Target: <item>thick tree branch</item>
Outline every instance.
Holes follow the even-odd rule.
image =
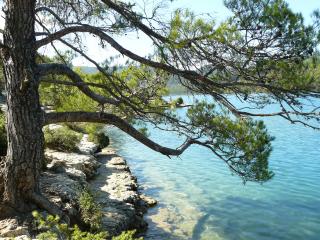
[[[40,40],[38,40],[35,46],[36,48],[37,49],[48,44],[65,36],[72,33],[83,32],[90,32],[85,30],[88,29],[89,25],[85,25],[87,26],[75,26],[67,27],[54,33],[50,34],[48,34],[48,36]],[[93,26],[90,27],[94,28]]]
[[[47,44],[54,40],[58,40],[64,36],[71,33],[77,32],[90,33],[95,35],[99,37],[103,40],[107,42],[115,49],[122,54],[136,61],[149,66],[159,69],[161,69],[172,74],[177,75],[186,79],[190,81],[191,83],[204,89],[214,89],[216,88],[221,90],[225,88],[224,85],[216,82],[212,82],[211,80],[195,71],[184,70],[178,69],[172,66],[168,65],[164,63],[157,62],[140,56],[123,47],[111,37],[100,29],[89,25],[80,25],[82,26],[69,27],[50,35],[48,37],[38,41],[37,47]],[[236,116],[246,115],[245,112],[240,112],[224,97],[220,94],[211,91],[210,94],[218,101],[226,107]]]
[[[113,81],[113,76],[109,73],[101,66],[96,61],[91,58],[86,54],[82,50],[75,47],[73,45],[62,39],[58,40],[74,51],[78,53],[87,60],[95,66],[100,72],[101,73],[109,80],[110,86],[107,87],[106,84],[104,88],[109,92],[109,94],[118,99],[121,98],[121,100],[123,100],[129,105],[131,105],[132,99],[130,99],[126,96],[123,93],[123,89],[119,88],[117,84]],[[122,84],[122,87],[125,87],[128,92],[129,90],[129,93],[131,89],[125,84]],[[119,95],[115,94],[116,91]],[[122,81],[119,79],[117,79],[121,81],[118,82],[121,82]]]
[[[167,148],[160,145],[148,138],[128,123],[119,117],[115,115],[106,113],[86,112],[63,112],[59,113],[46,113],[45,118],[45,125],[54,123],[67,122],[86,122],[101,123],[113,125],[134,138],[151,149],[167,156],[177,156],[182,154],[190,145],[195,144],[200,144],[195,140],[191,139],[185,142],[183,145],[176,149]]]
[[[207,78],[203,76],[195,71],[185,70],[178,69],[172,66],[162,63],[150,60],[146,58],[140,56],[123,47],[116,41],[111,37],[99,28],[88,25],[83,25],[79,26],[68,27],[50,35],[47,37],[36,42],[36,48],[39,48],[53,41],[58,40],[67,35],[71,33],[75,33],[79,32],[86,33],[90,33],[95,35],[99,37],[103,40],[107,42],[115,49],[122,54],[136,61],[149,66],[166,71],[172,74],[178,75],[187,79],[191,81],[197,85],[203,85],[207,84],[212,85],[216,87],[223,87],[218,83],[214,83]]]
[[[44,79],[40,81],[42,82],[56,84],[58,84],[68,86],[73,86],[77,87],[82,86],[89,86],[102,89],[106,89],[107,88],[106,85],[102,84],[86,82],[72,82],[60,80]]]
[[[116,100],[104,97],[104,96],[98,94],[91,90],[88,86],[77,73],[67,66],[68,65],[53,63],[49,63],[51,64],[43,64],[39,65],[39,71],[40,77],[43,77],[50,74],[64,75],[66,76],[75,83],[80,90],[86,95],[95,101],[96,101],[100,104],[107,104],[118,105],[120,102]]]
[[[161,69],[172,74],[177,75],[186,79],[193,85],[205,93],[209,94],[231,111],[236,116],[256,116],[256,115],[248,112],[240,111],[227,100],[223,95],[218,93],[222,90],[231,87],[235,87],[245,85],[249,87],[262,87],[273,93],[273,91],[291,92],[284,89],[279,89],[264,83],[250,82],[243,83],[241,82],[235,82],[221,83],[210,80],[207,75],[203,75],[195,71],[180,69],[168,64],[162,63],[145,58],[138,55],[123,47],[104,31],[103,29],[89,25],[82,24],[82,25],[67,27],[57,32],[52,34],[45,38],[38,41],[36,45],[40,47],[49,43],[55,40],[63,40],[63,37],[71,33],[90,33],[96,36],[100,37],[100,39],[107,42],[120,53],[138,62],[159,69]],[[101,0],[111,8],[123,16],[129,21],[150,36],[154,37],[161,41],[167,41],[163,36],[159,35],[147,26],[143,24],[137,15],[136,15],[124,6],[111,0]],[[282,117],[282,113],[273,114],[266,114],[265,116],[277,115]],[[304,115],[303,113],[298,115]]]
[[[111,37],[99,28],[89,25],[83,25],[79,26],[68,27],[50,35],[48,37],[38,41],[36,47],[38,48],[51,42],[55,40],[61,40],[63,43],[62,37],[71,33],[81,32],[86,33],[90,33],[95,35],[99,37],[103,40],[107,42],[115,49],[122,54],[136,61],[149,66],[166,71],[172,74],[178,75],[186,79],[187,79],[195,85],[200,86],[204,89],[208,89],[209,86],[222,89],[223,88],[221,84],[212,82],[208,78],[203,76],[195,71],[184,70],[178,69],[172,66],[147,59],[138,55],[123,47]],[[220,94],[211,91],[210,94],[215,97],[215,99],[227,107],[233,113],[238,116],[236,108],[226,99]]]

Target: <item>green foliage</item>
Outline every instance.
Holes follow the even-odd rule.
[[[84,126],[83,123],[64,123],[63,125],[68,128],[76,132],[85,134],[86,132],[83,126]]]
[[[43,105],[51,106],[57,111],[63,112],[64,111],[75,111],[80,110],[89,111],[98,110],[97,103],[90,98],[83,94],[78,88],[71,86],[67,86],[47,83],[44,81],[40,86],[39,93],[40,91],[40,98]],[[74,70],[86,81],[95,82],[91,75],[85,74],[79,69]],[[63,76],[59,76],[59,80],[66,81],[71,81],[67,77]],[[102,93],[100,89],[92,88],[98,93]],[[49,75],[47,78],[50,80],[55,80],[55,78],[51,79]],[[49,60],[52,61],[52,59]]]
[[[105,240],[108,236],[107,232],[102,232],[93,234],[93,233],[81,231],[78,226],[75,225],[74,228],[70,228],[66,223],[60,223],[60,218],[57,216],[48,215],[47,217],[43,217],[41,214],[34,210],[33,216],[37,225],[38,230],[43,232],[37,235],[37,239],[42,240]]]
[[[238,79],[245,82],[250,81],[250,77],[259,76],[259,80],[265,84],[269,84],[273,87],[281,87],[287,90],[310,90],[313,86],[313,68],[305,66],[304,59],[311,57],[314,51],[317,42],[316,37],[320,35],[318,24],[318,33],[314,27],[305,25],[301,14],[293,12],[284,0],[226,0],[225,5],[234,15],[216,27],[214,21],[200,18],[188,10],[177,10],[172,19],[168,36],[172,43],[159,47],[159,53],[165,62],[170,59],[170,55],[173,50],[187,56],[184,60],[188,66],[190,57],[196,55],[198,51],[202,51],[201,59],[205,54],[204,64],[209,66],[213,63],[222,66],[217,68],[209,75],[212,82],[230,81],[230,79]],[[218,60],[220,57],[234,64],[235,69],[226,71],[224,64]],[[276,39],[275,44],[266,44],[265,39]],[[320,14],[316,11],[313,15],[319,24]],[[273,53],[267,57],[260,57],[267,52]],[[258,89],[251,86],[251,91]],[[230,56],[224,56],[225,51]],[[235,92],[242,90],[237,88]],[[243,47],[238,49],[238,45]]]
[[[215,23],[213,20],[209,21],[199,18],[191,11],[187,9],[185,10],[178,9],[176,10],[172,19],[170,23],[170,31],[168,36],[170,40],[176,43],[172,46],[179,49],[180,48],[187,47],[189,43],[186,39],[202,39],[209,38],[213,34],[214,30]]]
[[[107,98],[117,96],[122,98],[124,97],[131,103],[142,109],[148,110],[159,111],[163,110],[162,108],[158,108],[159,105],[163,105],[164,103],[162,96],[168,93],[166,86],[168,77],[167,74],[160,70],[155,70],[149,67],[142,65],[132,65],[132,64],[111,73],[113,78],[107,78],[103,73],[87,74],[83,73],[80,69],[74,69],[81,77],[86,82],[101,85],[106,87],[90,87],[91,90]],[[57,112],[72,111],[101,111],[101,106],[84,94],[77,88],[72,86],[66,86],[47,83],[43,82],[40,87],[41,104],[52,106]],[[124,104],[120,104],[119,106],[105,105],[103,110],[123,116],[124,116],[128,119],[132,119],[134,112]],[[69,79],[62,75],[58,80],[69,81]]]
[[[231,26],[240,27],[243,29],[257,29],[251,33],[252,35],[258,39],[262,37],[266,37],[269,39],[277,38],[277,51],[283,55],[287,54],[290,55],[297,56],[296,60],[304,56],[309,56],[312,54],[314,47],[315,33],[313,27],[304,25],[304,20],[302,14],[293,12],[284,0],[263,0],[259,1],[253,0],[225,0],[226,5],[234,15],[233,17],[228,20]],[[255,51],[259,51],[259,48],[251,48]],[[282,59],[275,59],[276,61]]]
[[[112,240],[143,240],[143,238],[142,237],[138,238],[136,238],[134,237],[136,233],[136,231],[134,230],[132,231],[130,231],[124,232],[120,235],[112,238]]]
[[[5,115],[0,109],[0,156],[2,156],[6,155],[7,147],[7,141],[6,126],[6,122]]]
[[[72,228],[66,224],[61,222],[58,216],[47,215],[46,218],[36,211],[35,210],[32,214],[34,218],[38,229],[41,233],[37,235],[37,239],[42,240],[104,240],[109,237],[108,233],[103,231],[104,232],[93,233],[81,231],[77,225]],[[122,233],[118,236],[112,238],[112,240],[143,240],[143,237],[135,238],[136,231],[135,230],[131,231],[127,231]]]
[[[82,125],[85,133],[87,133],[89,136],[89,140],[93,142],[99,146],[101,148],[107,147],[109,144],[109,140],[108,136],[106,136],[103,130],[105,125],[96,123],[87,123]]]
[[[181,105],[184,103],[183,99],[184,98],[180,97],[178,99],[177,97],[176,104]]]
[[[295,14],[284,0],[225,0],[225,5],[233,15],[219,25],[208,16],[203,15],[200,17],[188,10],[175,10],[169,25],[163,24],[163,31],[158,31],[168,40],[157,42],[157,53],[141,61],[156,67],[128,62],[125,66],[117,67],[112,63],[112,57],[103,67],[106,73],[85,74],[79,69],[74,69],[85,82],[91,83],[90,89],[100,95],[118,102],[113,105],[100,106],[74,86],[58,86],[45,83],[41,84],[41,101],[46,105],[52,105],[57,112],[72,111],[108,112],[124,119],[147,137],[147,124],[175,132],[211,149],[213,153],[225,161],[232,171],[242,177],[244,181],[264,182],[272,178],[273,174],[268,168],[268,158],[270,154],[272,138],[267,132],[263,122],[241,117],[246,114],[230,103],[223,93],[235,94],[250,104],[250,108],[260,109],[271,103],[280,103],[286,111],[299,112],[302,107],[302,97],[320,96],[312,92],[319,82],[319,64],[310,59],[316,47],[316,37],[320,37],[313,27],[304,25],[302,14]],[[218,106],[199,102],[189,109],[187,114],[188,120],[182,119],[175,111],[183,102],[181,98],[171,102],[164,101],[163,96],[167,94],[170,81],[182,83],[182,90],[188,89],[200,94],[210,94],[215,102],[221,102]],[[130,18],[115,17],[114,33],[131,28],[137,23],[142,23],[142,15],[134,13],[134,4],[119,3],[118,7],[123,9]],[[89,134],[89,139],[104,146],[109,142],[101,130],[101,125],[89,124],[81,127]],[[88,19],[108,14],[108,10],[103,11],[100,4],[94,4],[93,10],[88,15]],[[315,11],[316,24],[319,25],[320,13]],[[264,95],[247,96],[253,92],[267,93]],[[71,81],[64,76],[60,76],[59,80]],[[81,125],[73,125],[74,129]],[[151,64],[150,60],[158,62]]]
[[[68,128],[68,127],[63,126],[58,128],[53,129],[49,129],[48,127],[44,128],[45,143],[46,147],[57,150],[64,151],[76,151],[78,150],[77,146],[80,142],[82,137],[82,134],[80,134]]]
[[[90,138],[94,140],[92,141],[97,144],[100,148],[104,148],[108,146],[110,142],[109,137],[105,135],[105,133],[100,131],[95,133],[94,133],[92,137]]]
[[[65,126],[74,131],[79,133],[88,134],[89,136],[88,140],[97,144],[100,148],[104,148],[108,146],[110,142],[109,138],[105,133],[104,129],[105,125],[104,124],[96,123],[66,123]]]
[[[183,104],[184,104],[183,98],[182,97],[178,97],[178,98],[170,102],[170,104],[172,108],[180,106]]]
[[[95,201],[95,195],[90,189],[86,188],[85,188],[80,192],[79,197],[79,206],[82,220],[87,224],[89,225],[91,229],[95,231],[100,229],[101,228],[102,218],[102,209],[100,205]]]
[[[192,126],[196,126],[194,130],[195,132],[200,127],[199,137],[205,138],[212,151],[226,162],[232,171],[240,176],[245,181],[265,182],[273,177],[273,173],[268,168],[268,158],[272,149],[271,142],[274,138],[269,135],[263,122],[261,121],[254,121],[250,119],[231,119],[227,112],[218,111],[215,105],[202,102],[196,103],[196,105],[189,109],[187,115]]]

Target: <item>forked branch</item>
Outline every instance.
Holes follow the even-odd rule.
[[[43,64],[39,65],[39,73],[42,78],[48,75],[53,74],[58,75],[62,75],[66,76],[75,83],[76,86],[86,95],[92,99],[100,104],[107,104],[118,105],[120,102],[114,99],[108,98],[105,97],[96,93],[90,89],[86,83],[82,80],[81,76],[71,69],[71,68],[64,64],[52,63],[48,64]]]

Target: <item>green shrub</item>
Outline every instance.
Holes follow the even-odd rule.
[[[93,134],[102,130],[104,126],[103,124],[95,123],[83,123],[83,125],[82,126],[85,132],[90,135],[91,134]]]
[[[64,123],[63,125],[76,132],[81,133],[86,133],[85,129],[84,128],[82,123]]]
[[[60,218],[57,216],[48,215],[47,217],[43,217],[41,214],[36,211],[35,210],[32,214],[35,220],[37,226],[37,230],[43,233],[37,235],[37,240],[102,240],[109,239],[108,233],[104,231],[97,233],[93,233],[81,231],[77,225],[72,228],[68,226],[68,225],[64,223],[60,223]],[[136,232],[135,230],[131,231],[127,231],[122,233],[118,236],[112,238],[112,240],[143,240],[143,237],[135,238],[134,236]]]
[[[83,135],[74,131],[73,131],[67,127],[62,127],[54,129],[45,128],[44,130],[45,142],[46,147],[57,150],[64,151],[76,151],[78,150],[77,146],[80,142]]]
[[[0,109],[0,156],[5,156],[7,151],[7,139],[6,128],[5,115]]]
[[[106,232],[93,233],[81,231],[76,224],[72,229],[66,223],[60,223],[60,217],[56,216],[49,215],[45,218],[40,214],[36,211],[31,214],[33,214],[37,228],[41,233],[37,235],[37,239],[42,240],[104,240],[108,237],[108,233]]]
[[[108,135],[107,137],[104,132],[98,132],[94,134],[93,138],[93,142],[99,146],[100,148],[104,148],[108,146],[110,142]]]
[[[109,144],[109,137],[105,135],[105,134],[103,131],[104,125],[102,124],[88,123],[90,124],[85,124],[84,128],[85,132],[89,135],[89,141],[91,141],[98,145],[100,148],[104,148],[108,146]]]
[[[131,231],[128,231],[124,232],[120,235],[116,237],[113,237],[112,240],[143,240],[143,238],[142,237],[138,238],[135,238],[134,236],[136,232],[135,230]]]
[[[183,98],[182,97],[178,97],[180,98],[177,98],[176,103],[176,105],[180,105],[184,104]]]
[[[89,135],[88,140],[92,142],[93,142],[99,146],[99,148],[104,148],[108,146],[109,144],[109,137],[105,135],[104,131],[103,133],[104,124],[94,123],[65,123],[63,126],[68,129],[74,131],[78,133],[87,134]]]
[[[102,218],[102,209],[100,205],[95,201],[96,194],[93,193],[90,189],[86,188],[85,188],[80,192],[79,197],[79,205],[81,216],[82,221],[90,226],[91,229],[95,231],[100,229],[101,228]]]

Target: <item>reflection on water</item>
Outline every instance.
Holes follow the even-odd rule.
[[[251,239],[255,240],[274,239],[299,239],[318,240],[320,235],[320,189],[318,185],[320,181],[320,164],[319,160],[320,142],[320,132],[299,126],[289,124],[281,118],[268,118],[266,123],[270,131],[276,138],[273,144],[274,150],[271,156],[270,163],[272,170],[277,174],[271,181],[263,185],[251,183],[244,185],[238,177],[232,176],[223,162],[218,160],[207,150],[197,146],[189,148],[180,158],[169,159],[148,149],[131,138],[115,129],[108,129],[113,141],[112,145],[127,159],[145,193],[159,200],[159,206],[150,209],[146,217],[150,227],[146,235],[146,239]],[[167,147],[179,146],[183,140],[177,136],[150,129],[151,137]]]

